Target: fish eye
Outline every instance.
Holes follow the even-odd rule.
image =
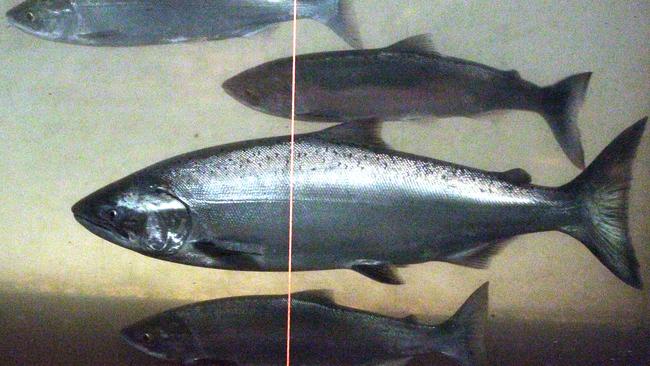
[[[29,11],[31,12],[27,12],[26,15],[27,19],[31,22],[35,21],[36,18],[33,12]]]
[[[109,219],[113,220],[117,219],[118,215],[118,214],[117,210],[113,209],[110,209],[107,214],[109,218]]]
[[[142,336],[142,340],[145,342],[151,342],[153,339],[152,335],[149,333],[143,333]]]

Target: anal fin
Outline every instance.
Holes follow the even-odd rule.
[[[403,282],[395,272],[390,263],[373,260],[357,260],[351,265],[351,269],[359,273],[376,281],[387,284],[396,285],[404,284]]]
[[[492,257],[500,252],[509,242],[510,238],[484,243],[476,247],[470,248],[461,252],[451,254],[439,260],[476,269],[483,269],[487,268]]]

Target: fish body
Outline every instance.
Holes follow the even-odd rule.
[[[524,110],[536,112],[544,116],[565,152],[576,165],[584,168],[584,156],[576,123],[577,112],[584,99],[591,73],[575,75],[549,87],[541,87],[521,78],[518,72],[499,70],[482,64],[442,55],[435,51],[427,35],[419,35],[381,49],[330,52],[301,55],[296,59],[296,118],[305,121],[347,121],[370,120],[389,121],[418,118],[424,116],[472,116],[496,110]],[[224,89],[237,100],[259,111],[287,118],[291,117],[292,58],[285,58],[266,63],[241,73],[223,83]]]
[[[582,241],[619,277],[633,286],[640,286],[637,262],[627,234],[626,204],[632,158],[645,124],[641,120],[611,144],[590,168],[573,182],[558,188],[530,185],[530,176],[520,169],[503,172],[489,172],[391,150],[377,139],[374,123],[348,123],[314,133],[295,136],[292,269],[296,271],[348,268],[385,283],[400,283],[391,266],[436,261],[443,261],[482,268],[504,241],[519,234],[555,230],[566,232]],[[288,245],[290,140],[285,136],[235,143],[201,150],[172,158],[139,171],[88,196],[73,207],[74,216],[90,230],[111,242],[153,257],[192,265],[236,270],[287,271]],[[604,177],[611,172],[608,181],[594,181]]]
[[[294,294],[291,303],[291,365],[383,365],[393,361],[405,361],[419,354],[443,353],[459,361],[461,365],[485,365],[485,351],[483,342],[488,302],[487,282],[471,296],[453,317],[444,323],[435,326],[420,324],[410,320],[391,318],[338,305],[322,291],[312,291]],[[288,301],[287,296],[249,296],[222,299],[193,304],[170,310],[139,322],[122,330],[123,338],[131,345],[148,354],[163,359],[187,363],[212,362],[228,365],[285,365],[287,335],[286,324]]]
[[[75,1],[57,0],[44,1],[38,0],[29,0],[6,13],[10,23],[29,33],[46,39],[69,43],[96,46],[135,46],[203,40],[214,40],[253,35],[279,23],[293,20],[293,0],[79,0]],[[347,0],[299,0],[297,18],[311,18],[325,23],[352,45],[359,47],[358,36],[349,19]]]

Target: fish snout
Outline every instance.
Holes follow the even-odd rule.
[[[242,103],[251,107],[258,107],[261,103],[261,98],[257,90],[255,90],[244,82],[237,76],[235,76],[225,81],[222,85],[222,87],[226,93],[241,103]]]
[[[22,7],[23,6],[19,5],[15,7],[6,12],[5,16],[10,24],[16,26],[20,21],[20,16]]]
[[[76,203],[72,206],[71,210],[76,220],[78,221],[82,219],[88,218],[90,213],[88,207],[88,205],[85,198]]]
[[[5,15],[9,24],[24,32],[31,34],[37,35],[39,33],[37,29],[40,22],[39,22],[35,13],[30,7],[30,3],[26,2],[16,6],[8,11],[7,11]]]

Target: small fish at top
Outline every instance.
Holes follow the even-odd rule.
[[[482,269],[509,239],[520,234],[548,231],[561,231],[581,241],[606,267],[627,284],[640,288],[639,266],[627,230],[627,206],[633,158],[646,124],[644,118],[622,133],[574,180],[560,187],[547,187],[531,184],[530,174],[521,169],[493,172],[466,167],[390,149],[378,136],[375,122],[352,122],[295,137],[292,270],[297,271],[349,269],[386,284],[403,283],[393,267],[432,261],[442,261]],[[92,233],[120,246],[154,258],[196,266],[247,271],[287,271],[288,263],[290,137],[280,136],[217,146],[173,157],[138,171],[91,194],[72,207],[75,218]]]
[[[250,36],[271,28],[276,24],[292,20],[294,11],[294,0],[74,0],[29,0],[6,12],[10,23],[25,32],[44,39],[66,43],[96,46],[135,46],[174,43],[190,41],[211,40]],[[351,18],[350,0],[297,0],[297,19],[310,18],[325,24],[354,48],[361,48],[357,29]]]
[[[577,124],[577,116],[584,99],[590,78],[590,72],[573,75],[551,86],[541,87],[521,78],[517,70],[504,71],[470,61],[444,56],[434,50],[429,35],[418,35],[381,49],[328,52],[303,55],[297,57],[296,94],[296,118],[305,121],[321,121],[344,122],[363,120],[391,121],[417,118],[431,115],[439,117],[462,116],[473,116],[496,110],[526,110],[541,114],[546,120],[564,152],[577,167],[584,168],[584,156]],[[222,84],[225,91],[243,104],[265,113],[287,118],[291,117],[292,58],[285,58],[263,64],[236,75]]]
[[[357,310],[336,304],[326,290],[307,291],[294,294],[291,301],[291,342],[290,357],[291,365],[310,366],[406,365],[414,356],[438,353],[446,355],[464,366],[478,366],[487,364],[484,340],[488,306],[488,282],[473,293],[451,318],[439,325],[420,324],[411,316],[399,319]],[[284,365],[286,361],[287,333],[287,309],[289,304],[287,296],[271,295],[226,298],[192,304],[166,311],[125,328],[122,332],[123,339],[130,345],[142,352],[162,360],[181,362],[186,365],[210,364],[234,366],[269,366]]]

